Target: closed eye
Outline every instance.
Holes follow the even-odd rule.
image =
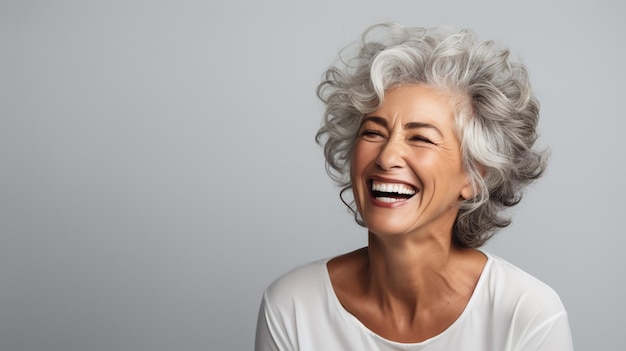
[[[367,141],[371,141],[375,142],[382,141],[386,138],[385,137],[381,132],[376,130],[367,129],[362,131],[360,135],[363,139]]]
[[[416,136],[412,136],[409,140],[412,142],[423,142],[431,144],[435,144],[431,140],[423,136],[419,135],[414,135]]]

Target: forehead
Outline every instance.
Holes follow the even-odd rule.
[[[455,113],[453,95],[438,89],[425,85],[404,85],[388,89],[385,93],[382,103],[378,108],[366,116],[376,116],[384,118],[391,122],[397,121],[403,123],[411,121],[415,121],[431,123],[442,125],[453,124]]]

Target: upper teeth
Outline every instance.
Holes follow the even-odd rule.
[[[376,183],[372,183],[372,190],[375,191],[390,193],[394,193],[411,195],[415,194],[415,190],[408,187],[402,184],[396,184]]]

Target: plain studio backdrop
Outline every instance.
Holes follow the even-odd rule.
[[[623,316],[626,312],[624,195],[626,174],[624,136],[626,2],[620,1],[308,1],[5,1],[0,1],[0,351],[143,350],[252,350],[260,294],[273,279],[299,264],[353,250],[366,244],[366,231],[356,225],[339,200],[338,190],[325,174],[322,152],[313,141],[323,110],[314,93],[325,68],[336,62],[338,50],[356,39],[367,26],[386,21],[421,26],[445,25],[476,30],[481,39],[495,39],[525,60],[542,109],[540,145],[552,148],[551,164],[545,177],[533,185],[514,212],[514,224],[499,233],[484,249],[511,261],[555,288],[567,307],[577,350],[623,350]]]

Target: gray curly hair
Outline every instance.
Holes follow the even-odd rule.
[[[537,137],[536,129],[539,115],[539,104],[531,90],[527,72],[523,64],[512,59],[508,50],[499,47],[492,41],[479,42],[471,31],[464,30],[411,28],[392,23],[371,26],[364,33],[360,42],[342,51],[340,63],[326,71],[322,83],[318,86],[317,95],[326,106],[322,126],[316,135],[316,140],[324,149],[327,171],[331,178],[343,187],[341,194],[350,189],[350,165],[351,155],[363,117],[380,107],[387,89],[408,84],[423,84],[448,92],[455,96],[456,128],[461,145],[464,166],[474,190],[475,197],[458,203],[459,211],[453,230],[453,241],[456,246],[474,248],[483,245],[498,229],[509,225],[511,221],[504,210],[519,203],[525,186],[542,175],[546,166],[547,152],[532,149]],[[363,226],[353,202],[344,201],[354,214],[357,222]],[[355,46],[358,52],[343,59],[344,54]]]

